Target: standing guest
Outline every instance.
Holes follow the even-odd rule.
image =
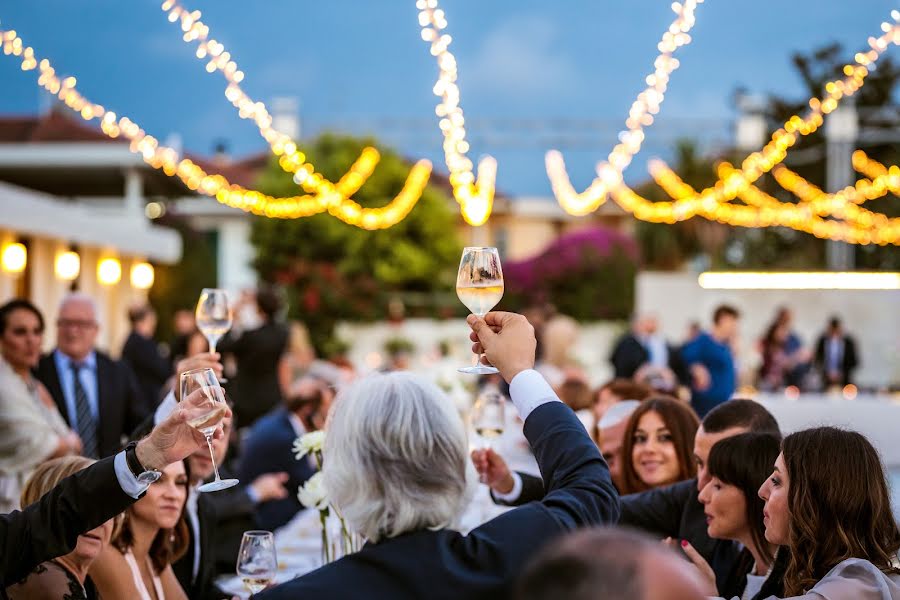
[[[770,574],[778,547],[766,540],[763,519],[763,501],[758,495],[759,488],[766,481],[780,449],[780,437],[769,433],[744,433],[724,439],[715,444],[710,453],[708,463],[709,482],[701,491],[698,498],[704,506],[710,538],[736,541],[744,547],[723,587],[717,590],[714,572],[707,562],[686,540],[681,543],[688,557],[697,565],[708,584],[707,590],[710,595],[739,600],[761,599],[783,594],[781,573]]]
[[[111,519],[77,537],[75,548],[70,553],[44,562],[37,566],[20,582],[7,588],[6,592],[10,600],[98,600],[99,596],[93,582],[88,576],[88,571],[94,561],[109,544],[114,528],[115,520]],[[21,501],[23,506],[33,505],[65,478],[92,465],[96,461],[78,456],[68,456],[47,461],[37,468],[23,490]]]
[[[282,403],[282,395],[278,377],[278,366],[286,348],[288,333],[284,325],[275,320],[282,304],[278,296],[272,289],[260,289],[255,296],[255,309],[260,324],[252,323],[253,327],[245,331],[235,328],[218,344],[218,352],[234,354],[237,365],[237,374],[233,381],[232,394],[235,399],[235,417],[241,427],[250,427],[260,416]],[[246,306],[235,306],[235,312],[247,313]]]
[[[625,429],[622,451],[623,461],[622,471],[623,495],[665,486],[694,478],[696,474],[696,466],[692,456],[692,444],[699,425],[697,417],[686,404],[671,398],[657,397],[645,400],[631,415]]]
[[[148,413],[138,393],[133,374],[127,366],[96,350],[95,345],[99,328],[95,303],[88,295],[74,293],[65,297],[60,306],[57,321],[57,347],[52,353],[41,358],[37,370],[37,377],[49,391],[59,411],[80,437],[84,455],[93,458],[109,456],[116,453],[122,447],[123,437],[137,427]]]
[[[170,344],[170,350],[169,354],[172,364],[174,364],[189,355],[189,338],[197,331],[195,315],[192,309],[182,308],[175,311],[173,318],[173,328],[174,336]]]
[[[900,569],[898,563],[900,532],[891,507],[891,500],[883,466],[877,452],[866,438],[858,433],[830,427],[821,427],[793,433],[785,438],[771,476],[758,491],[764,502],[765,537],[770,543],[789,547],[790,559],[784,575],[784,592],[786,596],[812,600],[897,600],[900,596]]]
[[[770,325],[760,344],[761,348],[762,362],[759,372],[759,388],[766,391],[778,390],[787,385],[788,375],[794,366],[786,349],[789,331],[783,323],[776,322]]]
[[[142,304],[129,309],[128,316],[132,329],[122,349],[122,359],[131,369],[135,376],[139,391],[147,414],[154,410],[160,401],[162,387],[171,374],[172,366],[161,354],[154,338],[157,322],[157,314],[149,304]]]
[[[792,365],[785,377],[785,384],[802,387],[807,374],[810,368],[812,356],[810,351],[804,347],[802,340],[793,328],[793,312],[788,307],[782,306],[777,311],[774,321],[784,326],[786,332],[784,350]]]
[[[704,595],[699,580],[674,553],[661,546],[659,542],[637,533],[622,529],[593,528],[579,531],[566,536],[550,545],[536,557],[518,579],[514,600],[627,600],[704,600]]]
[[[19,497],[24,483],[37,465],[51,458],[81,451],[80,439],[66,424],[44,386],[30,372],[38,364],[44,328],[43,317],[36,307],[26,300],[14,299],[0,307],[0,514],[19,509]]]
[[[692,393],[691,404],[701,418],[714,407],[728,400],[736,389],[736,370],[731,345],[737,334],[739,312],[731,306],[722,305],[715,309],[713,317],[713,326],[710,332],[701,334],[682,348],[682,356],[690,371],[692,378]]]
[[[482,319],[471,315],[467,320],[473,329],[474,353],[483,352],[510,385],[511,399],[525,422],[524,430],[546,479],[547,492],[542,500],[507,512],[464,535],[453,528],[472,495],[475,478],[469,462],[465,428],[455,408],[440,390],[422,378],[406,373],[375,375],[345,387],[333,405],[323,452],[325,486],[336,509],[344,516],[350,529],[369,540],[363,549],[258,595],[260,600],[299,598],[329,598],[337,600],[365,597],[399,600],[425,598],[508,598],[515,578],[532,555],[545,542],[574,528],[614,521],[618,516],[618,500],[605,463],[587,433],[569,408],[562,404],[542,377],[534,369],[534,330],[523,316],[491,311]]]
[[[834,385],[843,386],[853,383],[852,371],[858,367],[859,362],[854,339],[849,335],[844,333],[841,320],[834,316],[829,322],[828,330],[817,340],[815,362],[822,375],[823,382],[825,389]]]
[[[150,486],[143,497],[125,511],[122,524],[110,547],[106,548],[94,562],[89,572],[101,596],[108,598],[126,598],[138,600],[167,600],[188,599],[173,572],[171,564],[185,552],[188,533],[183,513],[188,491],[188,479],[185,460],[168,465],[162,471],[162,476]]]
[[[679,350],[668,343],[659,331],[658,319],[653,315],[634,316],[631,330],[620,338],[616,343],[610,358],[615,378],[632,379],[640,372],[648,380],[665,381],[664,389],[672,392],[680,381],[687,381],[687,374]]]

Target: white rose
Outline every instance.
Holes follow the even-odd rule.
[[[318,430],[303,435],[294,442],[293,450],[298,461],[311,452],[320,452],[323,447],[326,433],[322,430]]]
[[[327,493],[321,472],[317,472],[309,478],[303,486],[298,491],[298,498],[302,505],[320,510],[327,508],[328,504]]]

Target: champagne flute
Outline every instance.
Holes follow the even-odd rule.
[[[237,560],[236,572],[252,595],[261,591],[274,581],[277,570],[277,561],[273,534],[268,531],[255,530],[246,531],[243,535]]]
[[[210,368],[201,368],[188,371],[181,374],[180,386],[182,403],[190,397],[196,399],[191,402],[197,409],[197,414],[188,420],[188,424],[202,433],[206,439],[209,449],[215,473],[215,479],[211,482],[199,486],[198,490],[202,492],[209,492],[227,489],[239,483],[237,479],[221,479],[215,461],[215,455],[212,444],[212,437],[220,424],[226,412],[227,408],[223,389],[216,378],[214,371]]]
[[[494,390],[486,390],[480,394],[474,403],[470,411],[470,421],[472,427],[483,443],[482,448],[491,448],[491,442],[500,438],[505,428],[505,401],[503,395]],[[483,477],[481,482],[485,483]]]
[[[217,342],[232,328],[233,314],[233,309],[228,300],[226,291],[222,289],[210,288],[203,288],[195,312],[197,327],[208,340],[210,352],[215,354]]]
[[[456,286],[458,296],[461,302],[475,315],[482,317],[494,307],[502,298],[504,290],[503,278],[498,250],[492,247],[465,247],[463,252],[459,268]],[[472,374],[494,374],[499,372],[495,367],[481,364],[483,355],[479,355],[476,366],[458,368],[460,372]]]

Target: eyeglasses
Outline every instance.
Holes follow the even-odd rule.
[[[97,327],[96,321],[86,320],[80,320],[60,319],[56,322],[59,328],[75,328],[85,330],[92,329]]]

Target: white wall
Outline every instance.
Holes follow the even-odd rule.
[[[779,306],[789,306],[794,312],[794,328],[806,344],[812,346],[833,314],[841,317],[845,330],[855,337],[862,364],[856,372],[857,384],[879,387],[900,383],[900,290],[705,290],[699,287],[696,274],[643,272],[637,278],[637,312],[652,312],[658,315],[664,333],[672,340],[682,341],[689,321],[696,320],[706,327],[716,306],[723,303],[732,304],[742,312],[741,324],[740,365],[743,372],[753,371],[759,365],[759,359],[753,345],[764,333]]]

